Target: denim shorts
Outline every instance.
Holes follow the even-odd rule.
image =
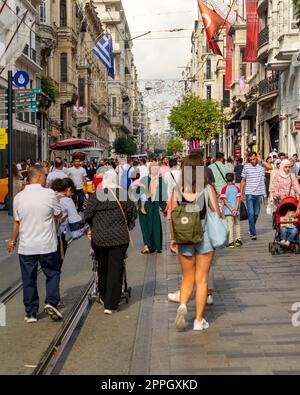
[[[184,255],[182,256],[190,257],[194,255],[198,255],[205,254],[215,251],[209,239],[207,229],[204,229],[204,239],[201,243],[185,245],[179,245],[178,247],[178,251],[179,255]],[[205,221],[206,220],[202,220],[201,222],[204,227]]]

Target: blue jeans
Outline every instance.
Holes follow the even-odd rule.
[[[280,233],[280,239],[282,240],[286,240],[288,235],[288,240],[290,243],[295,241],[296,233],[297,235],[297,230],[294,228],[288,228],[282,227]]]
[[[38,313],[39,307],[39,299],[37,287],[37,276],[38,264],[40,264],[43,272],[46,277],[46,298],[45,303],[51,305],[56,308],[60,300],[60,296],[59,287],[61,270],[58,257],[58,252],[39,255],[19,255],[23,286],[23,300],[27,316]]]
[[[252,236],[256,236],[257,235],[256,228],[256,223],[260,213],[261,201],[261,196],[251,195],[246,195],[246,201],[248,213],[249,231]]]

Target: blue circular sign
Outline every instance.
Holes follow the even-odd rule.
[[[30,79],[29,74],[27,72],[23,71],[18,71],[14,76],[14,82],[16,86],[20,87],[24,87],[29,84]]]

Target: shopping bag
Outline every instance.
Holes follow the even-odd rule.
[[[248,214],[246,206],[244,202],[242,200],[240,207],[240,220],[243,221],[248,220]]]

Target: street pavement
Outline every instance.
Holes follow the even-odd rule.
[[[5,240],[8,239],[11,232],[12,226],[12,218],[8,216],[8,211],[0,210],[0,294],[6,289],[18,280],[20,279],[20,273],[18,255],[16,254],[9,255],[6,250],[6,245]]]
[[[231,250],[222,249],[217,251],[214,263],[215,284],[214,305],[206,308],[205,317],[210,324],[210,328],[202,333],[192,331],[196,301],[191,301],[188,306],[188,328],[184,331],[178,331],[174,324],[178,305],[167,301],[167,294],[178,289],[181,277],[181,272],[178,259],[167,252],[156,257],[156,273],[150,273],[147,281],[155,280],[152,295],[148,295],[148,300],[142,302],[141,310],[148,304],[152,304],[152,317],[141,317],[139,327],[151,326],[151,330],[147,345],[142,344],[143,333],[137,333],[138,344],[132,366],[131,373],[142,374],[169,374],[173,375],[184,374],[299,374],[300,340],[299,327],[293,327],[291,320],[292,316],[291,306],[296,302],[300,302],[300,289],[299,285],[300,269],[299,255],[287,254],[273,257],[268,251],[268,244],[274,237],[270,218],[265,213],[264,206],[258,224],[258,241],[250,241],[248,234],[247,221],[242,224],[245,246]]]
[[[195,306],[194,298],[188,305],[188,328],[184,331],[178,331],[174,324],[178,305],[167,301],[167,293],[178,290],[181,278],[181,270],[177,258],[168,251],[169,243],[162,254],[146,256],[141,255],[142,241],[138,223],[133,235],[135,246],[130,248],[127,262],[128,280],[132,290],[132,297],[129,305],[122,305],[118,314],[104,316],[102,305],[94,304],[59,374],[154,374],[186,375],[197,374],[300,374],[300,328],[292,326],[292,305],[300,300],[300,289],[299,285],[300,267],[299,255],[286,254],[273,257],[268,251],[268,244],[274,237],[270,218],[266,215],[264,206],[258,224],[258,241],[250,241],[248,234],[247,221],[242,224],[244,246],[233,250],[222,249],[217,251],[214,263],[215,285],[213,306],[207,306],[205,316],[211,327],[203,332],[193,332],[193,325]],[[3,352],[0,373],[30,374],[58,328],[60,324],[49,322],[49,318],[41,314],[37,325],[28,325],[23,322],[24,311],[21,294],[7,304],[8,326],[1,329],[0,347]],[[64,301],[68,303],[65,316],[91,276],[91,263],[88,257],[89,246],[85,238],[71,245],[63,270],[61,287]],[[40,274],[39,285],[42,303],[44,295],[44,279]],[[164,223],[165,240],[169,239],[168,226]]]
[[[38,277],[38,286],[40,301],[40,312],[38,316],[38,322],[35,324],[27,324],[24,320],[25,315],[22,297],[22,292],[20,292],[10,301],[6,305],[6,327],[0,327],[0,343],[1,357],[0,374],[14,374],[27,375],[31,374],[50,344],[63,322],[54,322],[43,312],[43,308],[45,297],[45,276],[41,273]],[[86,238],[75,241],[69,246],[62,269],[61,282],[60,286],[61,292],[61,297],[67,307],[61,311],[65,318],[66,318],[79,298],[92,277],[92,263],[89,256],[90,244]]]

